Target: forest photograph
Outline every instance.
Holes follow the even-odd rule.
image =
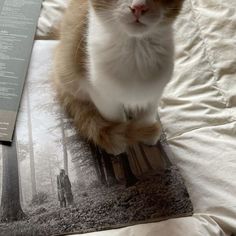
[[[82,233],[126,226],[139,223],[159,221],[164,219],[188,215],[192,215],[192,205],[179,170],[169,161],[163,148],[164,142],[154,147],[149,147],[142,145],[137,145],[129,148],[128,152],[117,156],[110,155],[93,144],[86,141],[76,132],[71,121],[62,110],[46,77],[36,76],[31,76],[25,87],[13,142],[12,145],[0,144],[0,235],[4,236],[13,235],[61,235],[74,232]]]

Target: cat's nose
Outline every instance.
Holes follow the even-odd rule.
[[[136,5],[132,5],[131,4],[130,9],[136,18],[139,19],[141,15],[142,15],[148,11],[149,9],[147,5],[145,4],[134,4]]]

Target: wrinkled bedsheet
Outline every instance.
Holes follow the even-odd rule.
[[[157,223],[140,225],[117,230],[88,234],[86,235],[95,236],[167,236],[171,235],[180,236],[186,235],[191,236],[222,236],[236,233],[236,0],[186,0],[183,11],[175,25],[176,45],[176,63],[174,77],[165,89],[159,109],[160,116],[166,132],[171,147],[175,155],[175,159],[170,160],[179,167],[187,185],[193,204],[195,214],[191,217],[173,219]],[[64,10],[67,4],[67,0],[45,0],[39,21],[37,34],[38,38],[47,38],[53,28],[57,27]],[[47,54],[47,60],[51,60],[50,56],[56,43],[47,40],[37,40],[32,60],[39,60]],[[42,60],[45,65],[50,62]]]

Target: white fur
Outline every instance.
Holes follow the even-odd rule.
[[[93,9],[90,8],[88,38],[88,52],[89,58],[88,63],[90,73],[89,78],[91,85],[88,92],[91,98],[103,116],[108,119],[116,121],[124,121],[126,118],[125,113],[125,109],[130,109],[134,110],[141,109],[146,111],[139,118],[141,122],[151,123],[155,122],[157,113],[157,105],[161,96],[163,89],[171,77],[173,68],[173,54],[172,31],[171,26],[160,27],[147,34],[135,36],[131,36],[115,24],[108,23],[98,16],[96,14]]]
[[[133,0],[131,6],[140,5],[145,5],[147,1],[145,0]]]

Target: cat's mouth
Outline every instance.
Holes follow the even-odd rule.
[[[138,19],[134,22],[137,24],[145,25],[143,24],[145,23],[143,23]]]
[[[138,19],[136,19],[136,20],[131,22],[130,24],[136,26],[143,27],[147,25],[145,24]]]
[[[149,24],[145,22],[142,21],[144,20],[137,19],[133,19],[126,22],[122,22],[124,27],[123,29],[130,35],[138,36],[143,35],[143,34],[148,32],[150,29],[150,24]]]
[[[128,21],[125,25],[127,26],[125,28],[128,34],[136,36],[138,36],[142,35],[146,32],[147,32],[149,28],[148,24],[146,24],[139,20],[134,20],[129,22]]]

